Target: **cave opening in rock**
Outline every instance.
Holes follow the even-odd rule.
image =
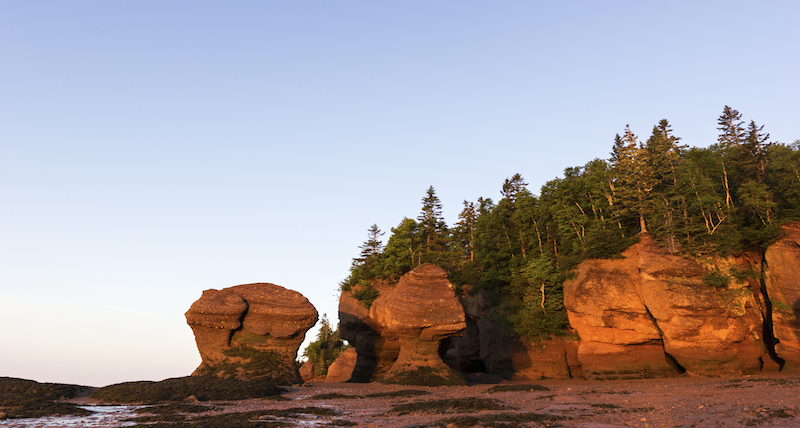
[[[775,347],[779,342],[774,333],[773,314],[773,305],[769,295],[765,279],[767,266],[765,250],[763,250],[761,258],[761,266],[759,278],[759,284],[761,293],[763,297],[764,307],[763,329],[762,336],[770,358],[774,361],[783,369],[785,364],[785,360],[778,356]]]

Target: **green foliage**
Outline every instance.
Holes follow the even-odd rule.
[[[370,264],[356,265],[343,288],[356,286],[364,280],[383,279],[392,282],[424,261],[442,265],[457,288],[464,285],[494,296],[491,316],[523,336],[536,339],[564,333],[568,326],[563,306],[562,284],[568,272],[586,259],[616,258],[645,233],[669,253],[697,256],[739,254],[748,250],[760,250],[777,238],[781,225],[791,221],[800,221],[800,140],[790,145],[771,143],[763,127],[751,121],[747,125],[740,112],[726,105],[717,121],[719,133],[716,143],[704,148],[687,148],[674,133],[667,119],[659,121],[643,143],[628,125],[613,140],[609,159],[594,159],[582,166],[566,167],[562,176],[547,181],[534,196],[521,174],[514,174],[502,183],[499,200],[481,197],[475,202],[466,201],[455,227],[449,228],[443,223],[441,203],[431,186],[422,201],[423,208],[417,222],[407,218],[393,230],[385,249]],[[705,282],[713,287],[726,287],[728,282],[722,273],[711,273]],[[368,303],[371,292],[366,288],[359,292]],[[734,271],[727,275],[741,280]]]
[[[729,285],[731,281],[731,277],[718,271],[713,271],[705,275],[704,275],[702,280],[705,285],[716,288],[720,289],[725,288]]]
[[[313,366],[313,372],[314,376],[322,376],[326,375],[329,367],[342,353],[346,348],[344,342],[339,335],[338,328],[335,330],[332,329],[326,315],[322,315],[321,326],[316,339],[308,345],[303,354]]]
[[[352,289],[352,296],[367,308],[371,308],[372,303],[379,297],[379,291],[372,286],[371,282],[362,280],[356,288]]]

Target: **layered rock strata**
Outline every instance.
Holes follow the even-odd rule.
[[[370,318],[398,337],[400,345],[400,351],[396,360],[383,379],[387,383],[417,383],[414,379],[424,373],[426,384],[442,384],[465,383],[462,377],[443,362],[439,354],[439,344],[443,339],[461,334],[466,328],[464,311],[454,292],[453,285],[448,281],[446,272],[440,267],[433,265],[422,265],[403,276],[392,290],[376,299],[370,310]]]
[[[666,253],[645,234],[640,241],[623,252],[621,259],[585,261],[579,266],[576,277],[564,285],[565,304],[571,324],[581,338],[577,354],[585,376],[591,379],[657,377],[675,376],[685,371],[697,375],[743,374],[758,371],[767,352],[762,337],[763,327],[759,302],[760,292],[744,279],[735,279],[718,288],[703,280],[715,272],[724,272],[725,276],[739,270],[734,260],[719,259],[709,261],[705,267],[698,262]]]
[[[259,379],[282,385],[298,383],[302,381],[295,363],[297,352],[307,332],[317,321],[318,313],[311,303],[299,293],[273,284],[257,283],[236,286],[219,290],[206,290],[200,299],[195,302],[186,314],[187,323],[193,330],[202,362],[192,375],[211,375],[224,378]]]
[[[355,350],[357,354],[357,360],[349,381],[354,382],[369,382],[381,379],[391,367],[399,354],[400,344],[398,336],[370,317],[370,309],[363,303],[353,296],[361,285],[352,290],[341,292],[339,304],[339,333],[341,338],[347,341]],[[375,281],[374,287],[380,295],[387,293],[394,287],[385,283]]]
[[[783,236],[779,241],[769,246],[765,253],[764,285],[770,299],[771,319],[774,336],[776,340],[775,351],[778,358],[784,362],[784,370],[796,372],[800,370],[800,223],[795,223],[782,227]]]

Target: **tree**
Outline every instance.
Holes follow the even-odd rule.
[[[382,252],[383,246],[382,242],[380,239],[384,234],[376,224],[373,224],[368,230],[368,238],[359,248],[362,250],[358,258],[354,259],[354,263],[362,264],[371,258],[378,255]]]
[[[666,119],[662,119],[658,125],[654,126],[652,134],[643,147],[645,160],[649,174],[650,190],[646,199],[649,205],[647,211],[654,213],[655,234],[656,239],[664,238],[671,253],[678,252],[675,231],[675,212],[681,201],[677,192],[677,166],[680,161],[680,151],[683,147],[678,144],[680,138],[673,136],[671,127]]]
[[[397,281],[402,275],[411,270],[414,263],[414,260],[418,258],[419,247],[418,226],[417,222],[412,219],[404,218],[398,226],[391,229],[392,234],[389,239],[383,253],[380,266],[380,277],[393,281]]]
[[[313,372],[314,376],[325,376],[329,367],[339,356],[346,348],[339,335],[338,328],[334,331],[331,327],[326,314],[321,318],[321,326],[315,341],[311,342],[305,350],[303,356],[307,358],[309,363],[313,363]]]
[[[422,200],[422,209],[418,219],[418,234],[424,250],[418,253],[417,266],[426,263],[436,263],[440,262],[443,254],[447,249],[447,243],[448,229],[442,214],[442,207],[441,202],[436,195],[433,186],[430,186],[426,192],[426,196]]]
[[[474,248],[475,230],[478,214],[474,203],[463,200],[464,207],[459,215],[459,219],[453,232],[455,243],[461,251],[461,257],[468,260],[470,262],[474,261]]]
[[[728,165],[730,165],[730,158],[735,158],[738,152],[737,148],[744,142],[744,131],[741,115],[737,110],[733,109],[726,105],[723,110],[722,114],[718,120],[719,129],[718,143],[719,147],[722,151],[722,157],[721,161],[723,176],[723,184],[726,195],[725,202],[728,207],[733,205],[732,191],[730,183],[732,182],[728,174]]]
[[[646,162],[646,154],[639,145],[636,135],[630,129],[627,124],[622,137],[616,136],[614,145],[612,149],[611,165],[614,176],[613,182],[615,195],[620,199],[621,211],[621,217],[626,218],[630,213],[638,218],[640,233],[647,233],[645,218],[648,195],[652,188],[651,179],[651,173]]]
[[[734,147],[740,145],[744,140],[744,133],[743,122],[741,118],[741,113],[734,109],[726,105],[723,110],[722,114],[718,119],[718,129],[720,133],[718,137],[718,142],[722,148],[727,148]]]

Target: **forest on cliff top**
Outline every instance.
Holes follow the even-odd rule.
[[[491,296],[494,318],[523,337],[534,339],[563,334],[569,325],[563,305],[562,284],[574,267],[584,259],[616,257],[645,232],[667,251],[699,257],[710,255],[735,255],[747,251],[761,251],[778,237],[781,224],[800,220],[800,139],[789,145],[770,141],[763,125],[744,121],[740,112],[725,106],[717,122],[719,131],[718,141],[707,148],[686,147],[666,119],[659,121],[645,141],[627,127],[614,137],[609,159],[595,159],[582,166],[565,168],[564,175],[545,183],[536,196],[519,173],[503,181],[500,200],[480,197],[475,201],[465,201],[457,222],[449,227],[443,219],[441,203],[432,185],[423,197],[421,213],[414,219],[406,217],[392,230],[385,247],[380,237],[386,233],[373,224],[347,278],[339,285],[368,307],[378,294],[375,281],[396,282],[404,273],[427,262],[443,266],[456,287],[469,287]]]

